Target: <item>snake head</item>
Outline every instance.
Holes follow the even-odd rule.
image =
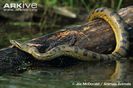
[[[21,44],[18,42],[14,40],[10,40],[10,43],[16,47],[19,48],[21,48]]]
[[[13,40],[10,40],[10,43],[21,50],[26,51],[30,48],[29,47],[27,44],[22,44],[17,41]]]

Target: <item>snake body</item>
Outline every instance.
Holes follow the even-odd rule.
[[[88,19],[90,21],[92,21],[96,19],[101,19],[107,22],[111,27],[115,35],[116,42],[116,46],[113,52],[109,54],[102,54],[90,51],[91,50],[83,49],[79,48],[78,46],[62,45],[57,46],[48,51],[44,53],[40,53],[37,49],[36,47],[30,46],[29,45],[20,43],[14,40],[10,40],[11,44],[12,44],[18,48],[30,54],[36,58],[36,59],[41,60],[50,60],[63,55],[64,56],[70,56],[80,60],[88,61],[95,60],[116,60],[116,69],[114,74],[113,75],[114,78],[115,76],[118,72],[118,68],[119,70],[122,66],[122,64],[120,64],[119,59],[125,57],[127,54],[128,47],[129,45],[128,38],[128,34],[125,29],[123,20],[122,20],[118,14],[107,8],[103,7],[102,8],[98,8],[92,11],[89,16]]]

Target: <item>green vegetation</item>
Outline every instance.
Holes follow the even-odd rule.
[[[18,39],[22,41],[25,41],[35,37],[41,36],[49,32],[54,31],[63,27],[66,26],[74,24],[77,22],[80,22],[80,19],[79,21],[77,20],[79,16],[78,17],[74,19],[70,17],[66,17],[56,11],[55,7],[58,8],[64,8],[71,12],[72,12],[77,15],[83,14],[82,15],[83,18],[84,14],[88,13],[91,9],[101,7],[103,6],[112,8],[115,10],[119,10],[121,7],[126,6],[124,0],[33,0],[23,0],[24,3],[29,3],[34,2],[38,4],[38,11],[36,12],[9,12],[1,11],[0,13],[0,17],[3,19],[0,21],[0,25],[2,25],[2,27],[0,29],[1,38],[0,39],[0,47],[4,47],[10,45],[9,40],[10,39]],[[1,7],[6,3],[23,2],[20,0],[2,0],[0,5]],[[126,3],[130,3],[131,2],[130,0],[126,0]]]

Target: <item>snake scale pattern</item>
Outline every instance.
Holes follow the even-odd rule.
[[[90,51],[91,50],[83,49],[79,48],[78,46],[62,45],[57,46],[48,51],[44,53],[40,53],[37,49],[36,47],[30,46],[29,45],[20,43],[14,40],[10,40],[11,44],[12,44],[16,47],[30,54],[36,58],[36,59],[41,60],[50,60],[63,55],[66,56],[70,56],[80,60],[88,61],[103,60],[115,60],[116,62],[116,68],[114,74],[110,77],[115,79],[117,75],[118,80],[123,75],[122,72],[121,68],[123,69],[124,64],[120,61],[121,58],[125,58],[127,54],[128,48],[129,47],[128,34],[126,30],[125,29],[125,24],[124,22],[117,13],[113,12],[112,10],[105,7],[101,7],[103,8],[98,8],[92,11],[91,12],[88,18],[88,21],[92,21],[96,19],[101,19],[107,22],[111,27],[115,35],[116,42],[116,46],[113,52],[109,54],[102,54]],[[121,74],[118,74],[119,73]]]

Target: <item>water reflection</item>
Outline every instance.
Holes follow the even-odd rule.
[[[80,88],[89,87],[87,86],[76,86],[75,83],[82,82],[103,82],[109,79],[110,75],[113,73],[115,65],[111,61],[110,63],[98,62],[93,63],[89,62],[79,62],[78,64],[70,66],[64,67],[54,67],[54,66],[39,68],[33,68],[23,73],[16,75],[6,75],[0,76],[0,88],[38,88],[65,88]],[[132,73],[133,73],[133,69],[130,68],[128,73],[127,76],[127,81],[133,81],[132,78],[133,78]],[[94,86],[90,88],[96,88],[98,87]],[[133,66],[131,63],[130,62],[130,66]],[[106,88],[105,85],[104,87],[100,87],[102,88]]]

